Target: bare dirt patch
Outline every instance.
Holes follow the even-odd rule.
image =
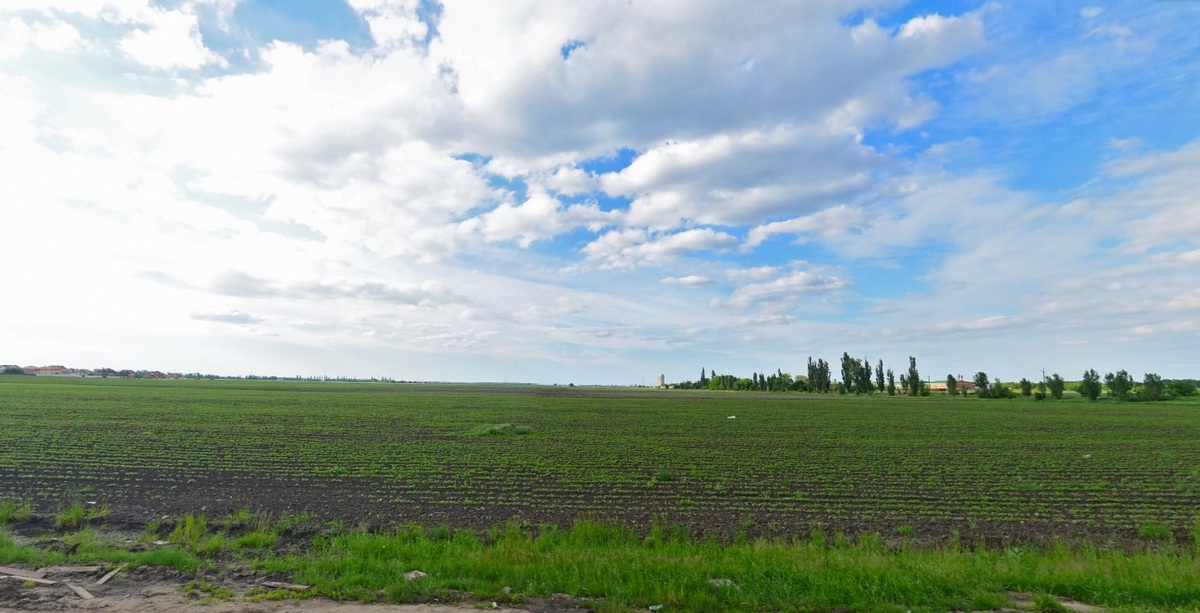
[[[318,597],[301,599],[285,597],[279,600],[260,599],[264,593],[273,593],[278,597],[287,591],[265,588],[260,578],[234,572],[210,581],[201,575],[195,576],[168,568],[141,567],[118,574],[104,585],[95,585],[105,573],[99,571],[87,573],[54,571],[46,572],[43,580],[54,581],[53,585],[26,582],[24,578],[11,576],[0,580],[0,613],[19,611],[104,611],[114,613],[283,613],[454,613],[485,610],[506,613],[582,613],[589,610],[573,600],[535,600],[517,605],[499,605],[489,602],[402,604],[370,604],[354,602],[340,602]],[[68,583],[82,588],[94,598],[86,599],[69,587]]]

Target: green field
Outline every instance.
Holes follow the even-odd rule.
[[[280,514],[301,512],[377,527],[413,523],[483,529],[507,522],[567,525],[578,518],[613,519],[644,533],[653,524],[680,524],[695,535],[807,536],[814,527],[851,536],[867,533],[939,544],[951,538],[992,546],[1063,539],[1124,546],[1192,541],[1200,513],[1200,404],[885,397],[563,387],[124,380],[0,377],[0,499],[31,501],[39,513],[53,513],[81,500],[108,507],[112,518],[129,521],[201,511],[215,516],[245,508]],[[511,423],[529,432],[480,435],[481,427]]]

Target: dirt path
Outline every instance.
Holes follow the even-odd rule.
[[[280,601],[246,602],[237,599],[204,604],[184,597],[177,586],[164,585],[145,588],[131,594],[108,594],[84,601],[66,588],[32,588],[42,592],[56,591],[54,595],[47,593],[16,608],[0,606],[0,613],[40,610],[67,611],[103,611],[113,613],[352,613],[448,613],[477,612],[484,610],[506,613],[527,613],[527,610],[459,605],[388,605],[336,602],[321,598]]]
[[[579,602],[567,600],[533,600],[516,608],[496,606],[489,602],[458,604],[419,604],[397,605],[338,602],[322,598],[253,601],[246,595],[264,591],[261,585],[252,581],[226,577],[211,584],[223,592],[197,590],[194,583],[171,569],[142,567],[116,576],[111,582],[96,586],[99,574],[47,573],[44,580],[54,581],[54,585],[44,585],[11,578],[0,579],[0,613],[19,611],[101,611],[112,613],[453,613],[488,611],[505,613],[585,613],[588,609],[579,607]],[[68,584],[80,587],[94,598],[87,599],[71,589]]]

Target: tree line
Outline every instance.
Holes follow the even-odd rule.
[[[684,389],[696,389],[779,392],[786,391],[804,391],[820,393],[879,393],[913,395],[929,395],[928,387],[921,381],[915,358],[910,356],[908,372],[900,374],[898,382],[893,370],[885,367],[881,359],[873,367],[869,359],[859,360],[844,353],[841,362],[840,380],[833,381],[830,364],[822,359],[814,360],[809,356],[807,374],[795,376],[778,368],[774,373],[753,372],[749,378],[728,374],[718,374],[715,369],[702,368],[699,380],[679,382],[675,386]]]
[[[806,375],[794,375],[779,369],[772,373],[753,372],[749,378],[728,374],[718,374],[715,369],[702,368],[699,381],[682,381],[675,386],[686,389],[777,392],[794,391],[821,393],[860,394],[885,393],[889,395],[929,396],[931,392],[928,384],[921,379],[915,357],[910,356],[908,369],[897,377],[892,368],[885,368],[882,358],[873,363],[867,358],[859,360],[843,352],[838,379],[834,379],[830,363],[822,359],[808,358]],[[1165,380],[1155,373],[1146,373],[1140,384],[1125,369],[1102,376],[1094,369],[1088,369],[1078,383],[1069,383],[1056,372],[1035,383],[1024,377],[1014,387],[997,379],[992,379],[983,371],[975,373],[968,386],[953,375],[946,376],[946,393],[953,396],[973,392],[978,397],[995,399],[1014,398],[1018,394],[1038,400],[1063,398],[1069,386],[1089,400],[1098,400],[1107,391],[1107,397],[1125,401],[1157,401],[1197,394],[1197,380]]]

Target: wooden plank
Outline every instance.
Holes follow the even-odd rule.
[[[70,583],[66,583],[64,584],[81,598],[85,600],[89,600],[94,599],[93,595],[85,589],[79,586],[74,585]]]
[[[10,575],[23,577],[40,579],[45,577],[45,573],[35,570],[29,570],[6,567],[0,566],[0,574]]]
[[[300,584],[293,584],[271,581],[264,581],[260,583],[263,586],[280,589],[297,590],[306,590],[311,589],[311,586]]]
[[[39,572],[46,574],[95,573],[104,570],[102,566],[52,566],[39,569]]]
[[[23,576],[10,575],[5,578],[12,580],[23,581],[21,582],[28,581],[43,585],[57,585],[59,581],[50,580],[39,578]]]
[[[120,566],[101,577],[94,585],[102,585],[111,579],[117,574],[127,567],[129,565],[127,564],[121,564]]]

